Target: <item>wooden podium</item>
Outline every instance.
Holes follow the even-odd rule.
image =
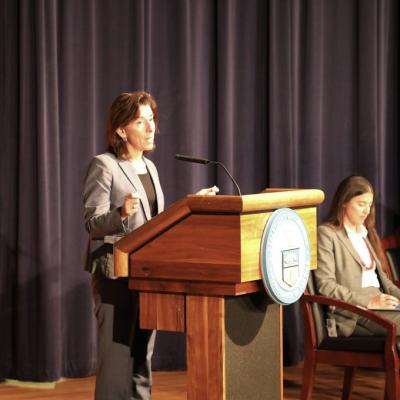
[[[274,400],[283,399],[281,306],[268,298],[263,286],[259,264],[261,238],[269,216],[278,208],[289,207],[295,210],[305,223],[311,246],[311,267],[316,268],[316,206],[324,200],[323,191],[310,189],[304,190],[269,189],[260,194],[239,196],[206,196],[188,195],[142,226],[117,242],[114,247],[115,273],[119,277],[129,276],[129,288],[140,291],[140,324],[142,328],[186,332],[187,348],[187,372],[188,376],[187,399],[192,400],[217,400],[256,399]]]

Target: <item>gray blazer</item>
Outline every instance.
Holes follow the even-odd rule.
[[[362,262],[357,252],[354,248],[345,230],[337,228],[327,224],[318,227],[318,266],[314,273],[315,281],[317,289],[320,294],[342,300],[352,304],[362,306],[366,308],[371,298],[380,293],[379,289],[371,287],[361,288],[362,278]],[[357,322],[357,316],[353,314],[333,308],[330,308],[329,316],[335,320],[339,336],[350,336],[353,332]],[[400,298],[400,290],[387,276],[383,270],[380,263],[377,262],[377,272],[381,287],[381,291]],[[376,260],[378,259],[370,243],[367,240],[367,244]]]
[[[114,278],[112,249],[114,242],[151,219],[151,211],[145,190],[140,180],[129,161],[117,159],[112,153],[105,153],[95,157],[90,163],[85,177],[83,194],[85,227],[89,234],[89,239],[85,269],[92,273],[99,269],[106,277]],[[140,197],[140,210],[122,222],[118,208],[122,206],[125,198],[130,193],[137,193]],[[159,214],[164,208],[164,198],[156,168],[153,162],[148,159],[144,159],[154,184]]]

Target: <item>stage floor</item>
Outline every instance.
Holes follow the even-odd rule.
[[[32,388],[22,387],[6,384],[0,384],[0,399],[11,400],[93,400],[94,377],[83,378],[67,380],[57,383],[54,388]],[[178,372],[154,372],[154,386],[152,400],[186,400],[186,372]],[[379,400],[384,398],[384,375],[382,371],[357,370],[352,400]],[[313,398],[317,400],[340,400],[343,369],[329,366],[319,366],[317,372],[317,379]],[[298,400],[301,386],[302,364],[297,366],[284,368],[284,400]]]

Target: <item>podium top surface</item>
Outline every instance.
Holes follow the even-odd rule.
[[[277,189],[267,189],[261,193],[248,195],[236,196],[223,195],[211,196],[188,195],[181,200],[186,203],[187,207],[193,212],[228,212],[239,213],[263,211],[286,207],[292,207],[315,206],[323,202],[324,198],[324,192],[318,189]]]

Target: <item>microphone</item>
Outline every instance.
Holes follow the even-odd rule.
[[[178,154],[177,155],[176,153],[175,158],[182,161],[194,162],[195,163],[206,164],[210,163],[210,161],[206,159],[197,157],[190,156]]]
[[[242,195],[239,186],[233,177],[229,172],[225,166],[225,165],[218,161],[214,161],[203,158],[186,155],[178,154],[176,154],[175,157],[177,160],[191,162],[203,164],[215,164],[221,166],[225,171],[235,186],[240,197]]]

